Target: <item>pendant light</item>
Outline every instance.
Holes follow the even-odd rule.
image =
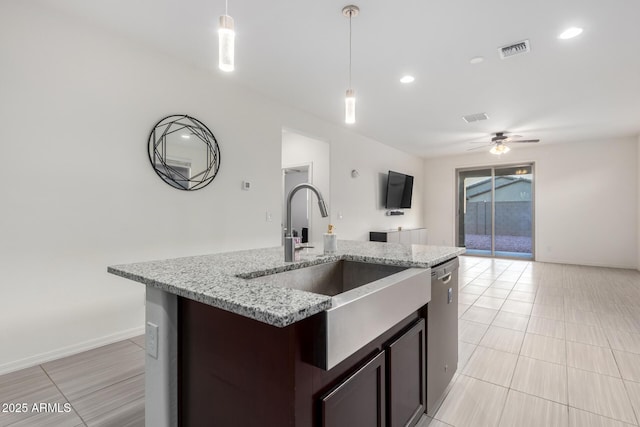
[[[342,10],[343,15],[349,18],[349,86],[346,92],[345,103],[345,123],[350,124],[355,123],[355,94],[351,86],[352,62],[352,27],[351,22],[353,17],[357,16],[359,12],[359,7],[354,5],[347,5]]]
[[[228,0],[225,0],[225,14],[219,17],[219,27],[218,31],[219,37],[219,69],[226,72],[230,72],[234,70],[234,45],[235,35],[233,18],[228,15]]]

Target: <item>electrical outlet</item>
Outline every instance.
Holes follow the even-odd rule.
[[[147,321],[146,326],[146,348],[147,354],[156,359],[158,358],[158,332],[159,326]]]
[[[272,222],[273,218],[272,217],[272,213],[270,211],[266,211],[265,218],[266,221],[268,222]]]
[[[343,219],[343,215],[342,211],[338,211],[337,215],[337,219],[341,220]]]

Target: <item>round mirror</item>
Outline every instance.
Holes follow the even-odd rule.
[[[200,121],[187,115],[171,115],[158,122],[151,132],[148,144],[148,153],[151,164],[157,174],[167,183],[175,188],[188,191],[201,189],[207,185],[215,178],[220,166],[220,153],[218,144],[212,132]]]

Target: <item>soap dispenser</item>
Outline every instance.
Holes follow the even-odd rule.
[[[334,254],[337,250],[337,236],[334,232],[334,226],[331,224],[329,224],[327,233],[324,233],[324,255],[330,254]]]

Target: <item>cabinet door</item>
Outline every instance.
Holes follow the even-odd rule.
[[[426,245],[428,244],[428,240],[427,229],[421,228],[422,229],[418,229],[418,244]]]
[[[321,400],[322,427],[386,427],[385,412],[385,355],[383,351],[326,395]]]
[[[401,242],[400,237],[400,232],[396,231],[389,231],[391,232],[387,232],[387,240],[385,241],[392,243],[399,243]]]
[[[418,323],[394,341],[390,343],[386,349],[388,376],[388,400],[387,419],[389,427],[413,426],[417,423],[425,411],[426,387],[425,359],[426,355],[425,346],[425,322],[422,318]]]
[[[403,230],[398,232],[399,234],[399,242],[403,244],[412,244],[414,243],[412,239],[412,230]]]

